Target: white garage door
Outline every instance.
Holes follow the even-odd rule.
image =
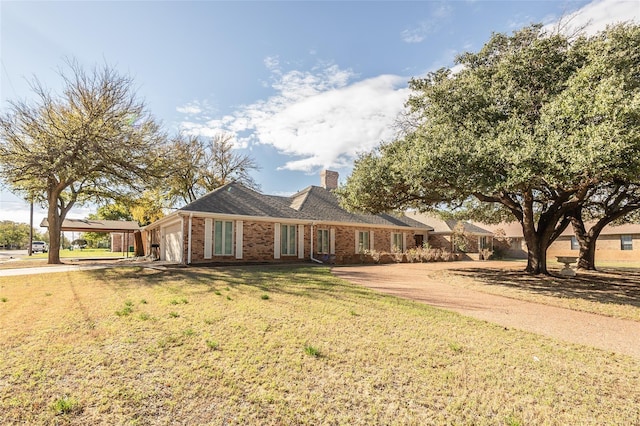
[[[178,223],[164,228],[164,246],[162,260],[179,263],[182,263],[182,240],[183,242],[181,224]]]

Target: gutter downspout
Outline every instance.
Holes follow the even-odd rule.
[[[189,218],[188,227],[189,225],[188,234],[188,247],[187,264],[191,264],[192,258],[192,221],[193,213],[190,213]]]
[[[313,251],[314,245],[313,247],[314,235],[314,223],[311,223],[310,226],[311,226],[310,245],[310,259],[315,262],[319,264],[324,264],[323,262],[313,257]]]

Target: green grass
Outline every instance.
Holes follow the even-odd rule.
[[[111,252],[106,249],[86,249],[84,250],[60,250],[60,258],[63,263],[76,263],[73,261],[80,261],[85,262],[89,259],[106,260],[110,258],[122,259],[127,255],[120,252]],[[18,269],[36,267],[54,266],[47,264],[48,253],[35,253],[31,256],[25,256],[12,260],[0,262],[0,269]]]
[[[317,358],[321,356],[321,353],[319,349],[315,347],[310,345],[306,345],[304,348],[305,353],[310,356]]]
[[[66,396],[57,399],[51,404],[51,408],[56,415],[69,414],[73,412],[78,410],[79,406],[78,401],[74,398]]]
[[[74,250],[62,249],[59,251],[61,259],[80,258],[99,258],[106,257],[108,258],[115,257],[119,258],[126,257],[127,253],[125,252],[111,252],[110,249],[92,249],[89,248],[81,250],[78,249]],[[27,256],[22,258],[23,260],[34,259],[48,259],[48,253],[34,253],[31,257]],[[133,253],[129,253],[129,257],[133,257]]]
[[[325,267],[275,267],[185,268],[164,271],[139,268],[125,268],[20,277],[0,277],[0,296],[10,300],[0,306],[0,424],[352,424],[464,424],[468,425],[593,424],[640,424],[640,360],[496,326],[414,302],[378,294],[335,278]],[[118,317],[114,312],[130,307],[135,314]],[[142,308],[151,320],[142,321],[137,310]],[[214,294],[220,288],[230,299]],[[261,299],[262,294],[272,295],[268,303]],[[189,301],[171,306],[170,300]]]

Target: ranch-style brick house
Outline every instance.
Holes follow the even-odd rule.
[[[250,189],[238,183],[224,185],[165,217],[145,227],[143,237],[145,241],[146,254],[157,255],[162,260],[185,264],[212,263],[290,262],[314,261],[320,263],[352,263],[362,252],[375,250],[381,252],[406,251],[427,240],[430,227],[406,216],[353,214],[341,208],[336,197],[332,192],[338,186],[338,172],[324,170],[321,174],[321,186],[311,186],[289,197],[266,195]]]

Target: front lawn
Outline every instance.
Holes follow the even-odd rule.
[[[640,360],[499,327],[417,303],[375,293],[333,277],[327,268],[308,266],[151,269],[131,268],[0,278],[0,424],[407,424],[527,425],[532,424],[640,424]]]
[[[76,258],[80,259],[87,258],[119,258],[127,256],[127,252],[113,252],[109,249],[96,249],[88,248],[86,249],[76,249],[72,250],[66,249],[62,249],[59,251],[61,259],[72,259]],[[22,259],[48,259],[48,253],[33,253],[32,256],[26,256]],[[129,253],[129,257],[133,257],[133,253]]]

